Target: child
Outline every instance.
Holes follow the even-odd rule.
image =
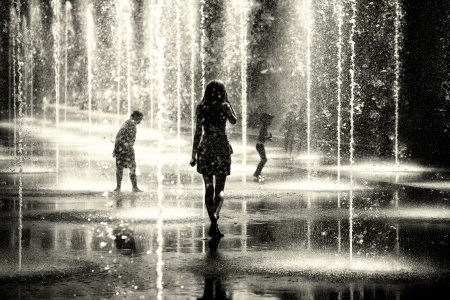
[[[259,132],[259,136],[256,145],[256,149],[260,156],[260,161],[254,174],[255,180],[260,182],[264,180],[264,176],[261,175],[262,170],[268,159],[266,158],[265,148],[264,144],[266,140],[271,140],[272,134],[268,132],[268,128],[271,124],[274,116],[266,113],[263,113],[260,119],[262,123],[262,126]]]
[[[123,168],[129,168],[130,172],[129,175],[132,185],[132,192],[142,192],[137,186],[136,165],[134,148],[133,148],[136,138],[136,131],[137,133],[136,125],[140,123],[143,118],[143,114],[139,111],[134,111],[131,115],[129,120],[126,121],[122,126],[116,136],[114,150],[113,155],[116,159],[116,177],[117,185],[114,191],[119,192],[121,191],[121,185],[123,173]]]

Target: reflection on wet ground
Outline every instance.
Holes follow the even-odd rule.
[[[450,290],[449,279],[450,259],[446,256],[450,251],[450,209],[448,192],[372,183],[367,188],[354,192],[351,199],[348,191],[307,191],[291,190],[254,197],[228,198],[224,205],[220,223],[225,237],[219,240],[212,240],[207,237],[208,224],[201,200],[168,193],[162,216],[157,214],[155,199],[145,193],[137,195],[124,193],[120,196],[109,194],[99,196],[85,195],[68,195],[56,197],[27,196],[24,200],[22,230],[17,225],[17,198],[4,196],[1,200],[0,250],[3,268],[0,292],[3,299],[50,298],[102,298],[153,299],[159,291],[168,299],[427,299],[447,299]],[[58,276],[39,277],[21,281],[8,279],[8,272],[16,273],[20,246],[22,268],[26,271],[39,265],[47,272],[69,263],[66,272],[55,272]],[[157,263],[161,258],[164,264],[160,275],[157,271]],[[164,219],[162,227],[158,228],[157,218]],[[162,240],[158,239],[158,229],[162,230]],[[75,271],[72,266],[86,266]]]

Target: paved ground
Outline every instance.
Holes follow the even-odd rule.
[[[341,179],[337,181],[337,169],[321,158],[305,159],[300,156],[286,157],[278,142],[268,146],[269,161],[265,169],[266,181],[261,183],[254,182],[252,176],[258,157],[252,145],[248,145],[247,166],[242,165],[242,148],[236,145],[232,173],[226,184],[226,199],[219,222],[225,237],[219,240],[211,239],[206,235],[209,226],[203,206],[201,177],[188,164],[189,145],[183,145],[181,155],[177,154],[177,143],[168,138],[165,153],[155,154],[153,141],[144,139],[136,148],[140,172],[139,183],[144,193],[133,194],[125,175],[122,194],[114,193],[114,169],[108,148],[111,143],[100,136],[93,148],[77,148],[70,138],[60,145],[59,174],[55,172],[54,142],[41,147],[42,153],[34,152],[23,164],[22,197],[18,196],[20,177],[11,155],[3,155],[1,180],[0,275],[0,293],[4,299],[67,298],[90,299],[114,298],[121,299],[338,299],[426,299],[445,299],[449,292],[449,261],[446,254],[450,249],[450,181],[447,171],[403,164],[398,168],[389,163],[373,161],[365,165],[341,166]],[[157,173],[158,167],[164,176],[162,183],[158,183]]]

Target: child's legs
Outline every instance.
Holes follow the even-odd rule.
[[[266,156],[264,144],[257,144],[256,146],[256,150],[257,150],[260,156],[260,160],[261,159],[254,174],[255,177],[258,177],[261,173],[264,166],[268,160]]]
[[[121,189],[121,185],[123,174],[123,166],[121,166],[116,160],[116,176],[117,188]]]
[[[133,188],[137,188],[137,182],[136,169],[136,165],[135,160],[132,160],[130,165],[129,168],[129,175],[132,185]]]

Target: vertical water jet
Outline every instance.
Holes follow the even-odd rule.
[[[191,14],[189,18],[190,22],[189,23],[190,30],[189,31],[191,35],[190,48],[191,52],[190,65],[190,72],[191,76],[190,89],[191,115],[191,140],[193,141],[195,130],[195,82],[196,50],[197,52],[196,39],[195,29],[196,21],[195,23],[196,17],[194,7],[196,0],[191,0],[190,5],[190,10]]]
[[[207,36],[206,38],[205,19],[206,19],[205,12],[205,4],[206,6],[205,0],[200,0],[200,11],[201,15],[200,32],[200,47],[201,69],[201,75],[202,93],[205,89],[205,61],[206,55],[205,48],[206,42]]]
[[[355,91],[356,87],[355,76],[355,46],[354,37],[356,30],[356,0],[351,0],[351,17],[350,22],[351,26],[349,38],[350,52],[351,50],[350,59],[350,71],[349,69],[350,77],[350,156],[349,160],[350,166],[350,193],[349,198],[350,205],[349,209],[350,219],[350,230],[349,234],[350,244],[350,262],[352,262],[353,246],[353,182],[353,175],[354,153],[354,131]]]
[[[93,66],[95,43],[95,26],[92,12],[93,8],[92,3],[88,3],[85,14],[86,22],[86,37],[87,57],[88,93],[88,146],[88,150],[90,147],[91,136],[92,126],[92,97],[93,91],[92,87],[93,77]],[[88,156],[88,166],[90,169],[90,162],[91,156],[89,151]]]
[[[306,100],[307,106],[306,110],[307,116],[307,151],[308,161],[310,164],[311,152],[311,54],[313,22],[312,21],[313,16],[311,10],[312,4],[312,0],[307,0],[306,3],[306,64]],[[308,166],[308,170],[310,169]]]
[[[164,144],[163,127],[165,98],[164,91],[164,62],[165,38],[161,27],[162,17],[162,10],[164,6],[164,0],[158,0],[155,9],[155,37],[157,60],[156,70],[158,81],[157,87],[158,91],[158,110],[157,114],[158,142],[158,154],[162,154]],[[157,238],[158,242],[157,255],[158,256],[156,265],[157,277],[156,285],[157,291],[157,299],[163,299],[163,267],[164,263],[162,258],[163,244],[162,228],[163,224],[162,217],[163,209],[163,205],[162,205],[164,197],[163,190],[163,183],[162,162],[160,159],[157,166],[157,172],[158,188],[157,192],[158,202]]]
[[[61,4],[59,0],[52,0],[53,16],[52,30],[53,38],[53,52],[54,64],[55,80],[54,78],[55,86],[55,123],[56,133],[55,131],[56,144],[55,153],[56,165],[55,169],[56,173],[56,179],[58,184],[59,164],[59,116],[60,94],[60,63],[61,59],[60,50],[60,39],[61,17]]]
[[[14,24],[15,36],[15,42],[12,46],[16,48],[17,62],[16,60],[17,66],[18,84],[13,88],[17,90],[17,104],[14,102],[14,107],[18,106],[18,112],[19,122],[17,130],[17,142],[19,158],[17,162],[19,169],[19,192],[18,190],[19,198],[19,270],[22,270],[22,232],[23,228],[22,219],[23,195],[23,165],[25,153],[23,145],[22,127],[23,125],[23,100],[22,79],[23,81],[22,66],[24,65],[23,58],[23,51],[22,36],[20,32],[21,3],[18,1],[14,10],[16,18]]]
[[[400,32],[400,23],[402,16],[402,10],[400,4],[400,0],[395,0],[395,9],[394,32],[394,48],[395,70],[394,69],[395,76],[393,90],[394,95],[395,115],[395,140],[394,145],[395,165],[399,168],[399,162],[398,158],[399,148],[398,142],[399,138],[398,130],[399,126],[399,95],[400,87],[399,83],[400,73],[400,58],[399,54]]]
[[[13,146],[12,148],[14,152],[14,159],[17,155],[17,119],[16,121],[17,115],[16,107],[17,91],[17,84],[16,80],[17,74],[17,61],[16,46],[18,31],[17,27],[19,26],[18,23],[19,23],[15,8],[11,4],[10,15],[11,22],[10,27],[10,38],[11,46],[10,46],[12,54],[12,87],[13,91],[12,93],[13,97],[12,102],[13,114],[12,118],[13,124]]]
[[[342,38],[343,14],[343,9],[340,0],[336,0],[334,8],[337,22],[338,32],[337,53],[337,77],[336,81],[337,85],[337,185],[340,185],[341,159],[341,134],[342,118],[341,114],[342,108],[342,101],[341,97],[342,91],[342,47],[343,43]],[[338,202],[338,207],[340,207],[340,196]]]
[[[34,61],[35,54],[39,52],[39,58],[41,55],[42,43],[42,39],[41,35],[43,30],[42,21],[42,17],[41,10],[39,5],[38,0],[31,0],[29,8],[30,38],[31,55],[29,68],[30,70],[30,94],[29,98],[30,108],[30,117],[34,117],[35,113],[34,112],[35,103],[34,98],[34,77],[35,59]]]
[[[180,161],[181,155],[181,70],[181,26],[179,1],[175,1],[175,11],[176,17],[175,21],[176,31],[176,84],[177,106],[177,151],[178,149],[177,156],[177,184],[181,185]]]
[[[67,114],[68,98],[68,94],[67,90],[68,86],[68,52],[70,48],[69,41],[69,32],[73,31],[72,25],[71,27],[72,19],[71,14],[72,6],[70,1],[66,1],[65,4],[65,19],[64,44],[64,106],[65,104],[64,113],[64,121],[67,122]]]
[[[240,43],[241,59],[241,102],[242,136],[242,144],[243,158],[242,160],[243,170],[246,170],[247,160],[247,155],[246,151],[247,143],[247,42],[247,32],[249,4],[247,0],[241,0],[240,25],[241,39]],[[243,179],[245,180],[246,176],[244,174]]]
[[[203,94],[206,86],[205,81],[205,57],[206,59],[205,47],[207,36],[206,38],[205,19],[206,19],[205,12],[205,4],[206,6],[205,0],[200,0],[200,13],[201,17],[200,24],[200,47],[201,69],[201,80],[202,88],[201,90]],[[202,212],[202,218],[205,218],[205,205],[204,200],[205,188],[203,183],[203,191]]]
[[[13,37],[14,30],[13,29],[13,11],[11,7],[10,11],[10,15],[9,36],[8,59],[9,68],[8,69],[8,85],[9,89],[8,94],[8,124],[12,123],[12,108],[14,104],[15,98],[13,96],[15,92],[13,85],[14,75],[13,71],[14,67],[13,62],[14,62]],[[12,146],[10,148],[11,138],[10,131],[8,131],[8,147],[11,153]]]
[[[121,16],[121,5],[120,7],[121,2],[120,0],[116,0],[116,6],[115,4],[116,12],[116,34],[117,42],[116,40],[117,46],[116,58],[117,62],[117,72],[116,76],[117,86],[117,126],[120,126],[120,108],[121,102],[120,104],[121,94],[121,67],[122,45],[122,24],[120,16]]]
[[[126,47],[127,69],[127,101],[128,105],[127,114],[129,117],[131,114],[131,80],[132,82],[131,75],[131,70],[132,66],[131,57],[131,46],[132,40],[131,40],[133,32],[132,30],[131,21],[131,11],[132,9],[131,4],[128,0],[126,3],[127,4],[126,9],[126,23],[125,21],[126,29]]]

